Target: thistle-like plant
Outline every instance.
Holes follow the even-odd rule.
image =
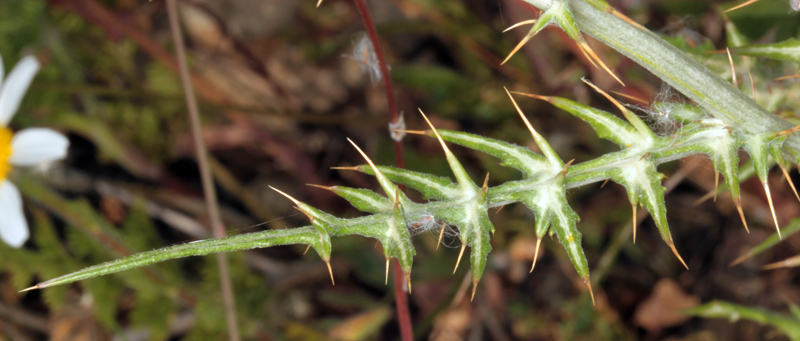
[[[577,214],[568,203],[566,191],[583,185],[610,180],[625,186],[634,216],[639,206],[651,213],[662,239],[685,267],[668,225],[660,164],[696,154],[705,154],[712,160],[715,170],[722,175],[747,229],[740,203],[738,168],[740,148],[748,153],[772,207],[767,178],[770,165],[774,162],[784,171],[800,157],[800,140],[791,124],[767,111],[746,95],[693,59],[615,10],[602,0],[524,0],[544,12],[534,26],[521,44],[530,39],[545,26],[554,24],[563,29],[597,66],[612,72],[587,45],[581,34],[588,34],[639,63],[696,104],[669,105],[669,114],[681,124],[674,133],[661,137],[639,117],[600,89],[587,82],[616,106],[624,118],[565,98],[517,93],[547,102],[587,122],[599,136],[618,145],[620,150],[574,165],[559,156],[529,122],[509,91],[511,102],[528,128],[541,154],[521,146],[464,132],[436,129],[424,115],[429,129],[408,132],[436,138],[441,145],[455,179],[416,171],[376,165],[353,143],[368,164],[346,168],[375,176],[384,193],[341,186],[321,187],[338,195],[369,215],[346,219],[326,213],[277,190],[292,201],[309,219],[311,225],[285,230],[274,230],[199,241],[138,254],[91,267],[40,283],[26,290],[63,284],[181,257],[290,244],[304,244],[315,250],[330,268],[331,237],[359,235],[376,239],[382,244],[388,268],[390,258],[396,258],[406,276],[410,292],[414,249],[411,236],[419,230],[437,230],[440,238],[446,229],[455,230],[461,243],[456,269],[469,245],[472,271],[473,295],[486,266],[494,227],[488,217],[488,209],[520,202],[534,212],[535,219],[531,225],[537,238],[536,256],[542,239],[548,235],[557,237],[567,253],[578,275],[586,284],[591,294],[590,269],[582,248]],[[489,173],[482,181],[474,182],[448,147],[450,142],[500,158],[503,165],[522,171],[521,179],[488,187]],[[419,203],[409,199],[399,185],[418,190],[427,201]],[[654,103],[654,110],[667,110],[664,103]],[[780,230],[774,208],[772,215],[779,235]]]

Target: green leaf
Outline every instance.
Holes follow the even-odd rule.
[[[793,340],[800,340],[800,320],[784,315],[765,310],[752,308],[723,301],[714,301],[683,311],[690,315],[708,318],[725,318],[734,323],[740,319],[749,320],[772,326],[779,330]]]
[[[453,198],[459,195],[458,187],[450,178],[388,166],[377,166],[377,169],[393,182],[403,184],[420,192],[425,199],[440,199]],[[357,170],[370,175],[375,175],[374,169],[367,165],[356,166]]]
[[[793,38],[791,38],[778,43],[745,45],[730,49],[731,53],[749,56],[760,57],[790,61],[800,63],[800,40]]]

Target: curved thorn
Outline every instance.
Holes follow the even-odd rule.
[[[777,218],[775,211],[768,184],[766,182],[762,182],[762,184],[765,190],[767,199],[768,199],[768,202],[773,219],[779,239],[783,240],[782,239],[780,228],[778,223]]]
[[[270,185],[271,186],[267,186],[280,194],[291,200],[295,205],[301,205],[302,203],[291,196],[282,191],[281,191]]]
[[[715,174],[714,193],[713,202],[716,202],[717,194],[718,190],[719,178],[720,173],[719,172],[715,170]]]
[[[529,19],[531,20],[526,20],[513,25],[502,31],[504,33],[515,28],[519,27],[523,25],[529,24],[533,24],[538,20],[536,19]]]
[[[587,276],[587,278],[583,280],[589,291],[591,298],[593,307],[594,305],[595,307],[595,300],[591,284],[590,280]]]
[[[335,285],[334,277],[333,275],[331,266],[329,260],[324,260],[327,266],[330,276],[332,283],[332,285],[336,286]]]
[[[636,241],[637,227],[637,205],[632,205],[632,218],[633,238],[633,243],[634,245]]]
[[[446,223],[443,222],[441,228],[437,243],[436,250],[438,250],[438,249],[441,244],[443,236],[444,230],[445,232]]]
[[[454,269],[453,274],[455,274],[457,269],[459,265],[466,247],[466,243],[463,243],[458,257],[457,262]]]
[[[388,285],[388,279],[390,267],[390,260],[388,257],[386,260],[385,281],[385,285]]]
[[[537,240],[534,257],[531,269],[529,272],[530,274],[533,271],[537,261],[538,257],[539,250],[540,248],[540,244],[542,240],[541,238],[537,238]]]
[[[561,175],[565,177],[568,171],[568,169],[575,160],[576,159],[572,159],[566,163],[561,173]]]
[[[303,253],[304,256],[310,249],[311,247],[311,245],[308,245],[304,252]]]
[[[689,268],[688,267],[682,258],[677,251],[673,241],[671,240],[670,239],[667,243],[667,244],[671,249],[674,254],[688,271]]]
[[[445,151],[445,153],[451,153],[446,145],[444,141],[430,121],[421,109],[419,109],[420,112],[427,123],[431,128],[431,129],[434,133]]]
[[[476,291],[478,280],[473,279],[473,285],[471,297],[470,301],[471,303],[474,299]]]
[[[738,200],[734,202],[736,206],[745,229],[748,234],[750,234],[747,223],[745,219],[740,201],[739,202]]]

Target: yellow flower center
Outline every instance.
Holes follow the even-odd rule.
[[[6,177],[11,170],[11,166],[8,160],[12,154],[11,142],[13,134],[9,129],[4,127],[0,127],[0,182],[2,182]]]

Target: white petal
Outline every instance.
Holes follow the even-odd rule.
[[[0,126],[6,126],[11,119],[18,108],[22,99],[39,68],[39,63],[33,56],[28,56],[21,59],[9,74],[8,77],[0,90]]]
[[[64,158],[66,155],[69,142],[63,135],[51,129],[45,128],[27,128],[15,134],[11,142],[12,152],[9,162],[13,165],[22,166],[33,166],[51,162]]]
[[[7,244],[12,247],[17,248],[21,247],[29,237],[29,232],[22,208],[22,202],[20,194],[15,186],[9,181],[2,181],[0,184],[0,238]]]

